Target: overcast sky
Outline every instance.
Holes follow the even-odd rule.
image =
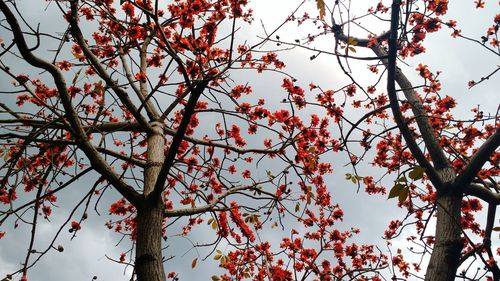
[[[64,245],[65,250],[62,254],[52,250],[35,268],[30,270],[29,281],[60,280],[89,281],[94,276],[98,276],[98,280],[129,280],[130,270],[126,271],[124,267],[107,259],[106,255],[116,259],[121,252],[128,250],[127,245],[116,245],[120,237],[103,227],[109,204],[118,198],[115,193],[101,204],[101,210],[104,215],[100,217],[91,211],[83,229],[72,241],[66,227],[56,245]],[[442,70],[440,77],[443,87],[442,92],[453,96],[462,104],[467,104],[459,114],[468,114],[469,108],[480,103],[488,111],[494,113],[500,102],[498,87],[500,83],[499,75],[493,76],[487,83],[471,89],[467,89],[467,80],[478,80],[499,65],[499,59],[469,43],[446,36],[448,32],[440,32],[441,35],[431,36],[426,45],[428,53],[408,62],[409,66],[403,69],[418,84],[416,73],[412,70],[423,60],[433,70]],[[333,155],[331,161],[334,165],[334,174],[328,177],[328,184],[333,194],[333,201],[339,203],[345,211],[345,218],[340,228],[355,226],[362,230],[357,239],[365,243],[385,244],[381,237],[390,219],[401,219],[404,213],[396,207],[396,201],[387,201],[385,196],[368,196],[362,193],[356,193],[356,186],[344,180],[344,174],[353,171],[343,166],[346,162],[345,155]],[[208,280],[210,275],[224,272],[214,267],[210,257],[205,263],[201,261],[207,251],[191,249],[191,241],[208,241],[206,230],[200,227],[187,238],[176,236],[169,237],[171,247],[166,251],[167,255],[176,255],[175,259],[166,264],[166,271],[177,271],[181,280]],[[325,89],[335,89],[343,85],[348,81],[339,68],[334,57],[322,56],[312,62],[308,59],[313,53],[302,50],[294,50],[282,56],[287,65],[287,72],[299,79],[298,83],[305,87],[311,82],[321,85]],[[460,19],[459,24],[464,34],[472,35],[483,34],[491,20],[498,11],[498,5],[493,1],[487,1],[487,8],[482,10],[474,10],[472,1],[455,5],[451,4],[447,18]],[[283,21],[299,1],[291,0],[278,0],[268,1],[258,0],[253,3],[256,21],[250,30],[241,30],[243,36],[250,38],[264,34],[258,20],[262,20],[268,31]],[[21,225],[19,230],[9,232],[0,242],[0,278],[10,272],[17,270],[24,257],[30,230],[25,225]],[[62,20],[54,15],[43,11],[48,2],[37,0],[19,0],[20,10],[26,11],[29,20],[41,23],[41,30],[63,32],[65,28]],[[44,239],[52,239],[55,226],[61,224],[65,218],[56,213],[66,214],[63,210],[69,210],[78,199],[80,193],[71,190],[59,195],[64,201],[59,202],[60,210],[56,210],[51,224],[41,220],[38,231],[40,245],[47,245]],[[249,79],[257,95],[272,95],[277,106],[283,92],[280,88],[280,78],[275,79],[269,78],[253,81],[254,77],[239,73],[235,75],[235,79]],[[292,24],[279,32],[280,38],[293,40],[297,33]],[[359,174],[366,175],[376,173],[371,170],[369,165],[364,165]],[[353,5],[360,15],[367,7],[358,7],[356,3],[364,3],[370,1],[354,1]],[[314,15],[315,7],[314,1],[308,1],[306,6],[310,13]],[[354,63],[353,69],[366,69],[366,63]],[[332,50],[333,42],[326,42],[319,47]],[[191,261],[195,258],[199,258],[198,266],[191,270]],[[93,179],[89,177],[76,184],[75,188]],[[499,237],[493,237],[493,243],[499,245]],[[381,26],[379,32],[386,31],[387,27]],[[355,115],[353,111],[346,109],[347,114]],[[9,38],[8,34],[0,34],[0,37]],[[373,76],[366,76],[367,80],[373,80]],[[363,81],[363,76],[358,76],[358,81]],[[395,244],[404,244],[397,240]],[[259,169],[261,174],[266,169]],[[13,225],[9,223],[7,230]],[[176,234],[175,228],[171,233]]]

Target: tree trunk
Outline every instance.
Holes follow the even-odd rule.
[[[462,199],[461,195],[457,195],[452,192],[444,194],[438,195],[437,203],[437,217],[435,238],[435,242],[433,250],[426,274],[425,281],[453,281],[455,278],[463,245],[461,239],[461,203]]]
[[[161,244],[162,242],[162,226],[163,214],[161,206],[149,207],[138,210],[137,219],[136,255],[135,265],[135,269],[138,281],[166,281],[163,265]]]
[[[137,208],[137,219],[136,252],[135,269],[138,281],[166,281],[163,265],[162,252],[162,232],[163,210],[163,203],[160,197],[155,200],[144,200],[143,204]],[[154,191],[155,184],[164,159],[164,150],[165,140],[163,136],[163,125],[159,122],[151,122],[154,132],[149,135],[147,141],[147,166],[144,172],[144,188],[143,193],[145,198]]]

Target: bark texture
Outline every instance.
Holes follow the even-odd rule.
[[[450,281],[455,280],[456,272],[458,267],[462,249],[461,232],[461,206],[462,196],[451,193],[438,196],[437,203],[437,217],[435,238],[435,242],[433,250],[426,274],[425,281]]]
[[[161,206],[157,206],[153,207],[146,207],[138,211],[137,218],[136,256],[135,269],[138,281],[166,281],[163,265],[162,252],[161,246],[162,240],[162,224],[163,214]]]
[[[163,204],[161,198],[154,201],[144,200],[142,205],[138,206],[137,219],[136,253],[135,270],[137,275],[138,281],[162,281],[166,280],[163,266],[162,249],[162,232],[163,210]],[[164,150],[165,140],[162,133],[163,125],[159,122],[152,122],[151,125],[153,132],[149,134],[148,138],[147,155],[148,159],[144,173],[144,189],[143,196],[148,196],[154,189],[159,172],[164,159]]]

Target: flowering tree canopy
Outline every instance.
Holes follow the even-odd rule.
[[[478,49],[499,58],[498,30],[500,15],[496,16],[481,40],[462,34],[455,20],[445,20],[449,3],[445,0],[381,2],[362,15],[351,16],[351,1],[315,1],[313,9],[305,0],[273,31],[263,25],[264,36],[248,39],[243,30],[258,27],[248,0],[121,0],[73,0],[48,2],[50,13],[64,22],[62,30],[42,30],[28,18],[19,0],[0,1],[1,29],[0,69],[4,80],[12,81],[0,106],[0,148],[3,159],[0,192],[0,243],[15,234],[20,223],[30,230],[29,240],[19,247],[26,250],[18,269],[4,279],[30,280],[30,270],[46,253],[65,250],[58,242],[64,234],[76,239],[85,229],[89,214],[108,202],[105,226],[130,249],[112,260],[132,268],[132,280],[177,280],[182,277],[168,263],[176,247],[168,238],[175,234],[189,237],[194,228],[206,230],[210,243],[193,243],[193,247],[207,249],[217,271],[206,275],[213,280],[395,280],[421,276],[428,280],[453,280],[456,275],[471,279],[486,278],[499,280],[500,273],[491,242],[496,209],[500,201],[498,189],[500,135],[498,113],[489,114],[473,106],[471,117],[451,112],[460,105],[451,94],[442,93],[439,75],[422,62],[416,68],[421,84],[416,86],[399,66],[426,52],[426,36],[447,30],[458,39],[474,42]],[[415,246],[411,262],[401,249],[387,250],[357,241],[357,222],[341,225],[345,212],[335,201],[326,177],[335,171],[331,155],[345,155],[352,171],[345,177],[372,195],[398,199],[389,201],[408,211],[405,219],[393,218],[383,238],[389,241],[409,229],[408,242]],[[323,53],[334,57],[349,81],[336,89],[327,89],[312,81],[308,88],[294,78],[302,73],[289,73],[281,56],[294,47],[314,52],[311,61]],[[349,68],[352,61],[365,61],[378,82],[370,85]],[[307,36],[290,41],[277,35],[280,31],[313,27]],[[265,76],[281,88],[273,93],[254,90]],[[456,272],[474,256],[485,270]],[[51,239],[41,238],[38,227],[43,220],[54,225]],[[484,85],[498,71],[498,67],[465,87]],[[67,200],[67,189],[79,200],[68,210],[56,207]],[[383,176],[360,171],[367,162],[383,172]],[[474,215],[486,205],[486,223],[478,221]],[[382,30],[375,30],[362,20],[380,20]],[[65,218],[60,225],[50,221],[60,211]],[[436,219],[435,234],[427,225]],[[424,260],[429,263],[425,272],[419,271]],[[371,55],[361,57],[362,49],[371,50]],[[314,44],[327,39],[329,47]],[[347,110],[362,112],[349,117]],[[478,9],[485,5],[483,1],[475,1]],[[190,266],[196,267],[199,259],[193,259]]]
[[[450,32],[451,37],[460,39],[477,47],[476,56],[483,55],[498,59],[500,52],[498,37],[500,15],[496,14],[488,22],[483,34],[475,35],[462,34],[458,21],[447,16],[448,0],[410,1],[381,1],[362,15],[355,15],[351,10],[351,1],[330,3],[317,0],[318,18],[312,18],[308,13],[292,18],[300,24],[311,23],[321,32],[308,35],[305,41],[281,42],[290,46],[302,47],[315,52],[311,60],[322,54],[335,55],[341,68],[352,83],[345,86],[343,101],[340,109],[335,109],[333,94],[341,91],[329,91],[313,85],[318,91],[317,101],[325,108],[339,112],[350,102],[353,107],[369,109],[365,115],[341,134],[355,174],[348,174],[348,179],[363,180],[368,193],[383,193],[387,190],[389,198],[398,198],[400,206],[409,212],[405,220],[393,220],[385,234],[386,238],[393,237],[406,227],[413,227],[413,233],[407,239],[422,249],[417,251],[424,259],[431,252],[424,280],[454,280],[456,276],[475,280],[484,278],[499,280],[500,272],[495,258],[499,253],[499,249],[492,249],[491,239],[494,226],[496,207],[499,203],[498,185],[500,132],[498,114],[498,98],[493,113],[483,112],[479,106],[464,109],[472,111],[472,115],[452,112],[459,105],[455,97],[441,90],[440,71],[432,72],[426,64],[420,63],[415,67],[422,84],[414,85],[402,69],[407,60],[410,64],[419,60],[419,56],[427,51],[425,43],[432,33]],[[371,149],[375,150],[372,165],[383,169],[387,174],[380,179],[381,187],[375,187],[373,177],[358,175],[359,164],[369,157]],[[366,86],[349,67],[353,60],[369,61],[368,70],[378,77],[375,84]],[[489,79],[500,69],[495,65],[489,73],[483,69],[485,73],[479,80],[461,81],[464,89],[475,87]],[[480,260],[487,272],[482,274],[467,271],[467,260],[474,256]],[[411,275],[410,265],[399,255],[392,259],[393,265],[399,267],[405,278]],[[487,207],[486,223],[478,223],[473,214],[482,209],[484,203]],[[315,46],[315,41],[330,36],[333,47],[329,49]],[[374,55],[364,57],[356,54],[357,50],[370,49]],[[435,234],[428,229],[428,222],[436,215]],[[485,1],[474,1],[475,9],[485,8]],[[376,89],[377,84],[386,84],[385,93]],[[393,174],[393,184],[381,180]],[[381,130],[374,131],[372,124],[381,124]],[[352,142],[358,143],[361,148],[348,148]],[[421,263],[414,263],[413,268],[418,271]],[[464,266],[463,271],[457,274],[458,266]],[[352,95],[356,91],[362,91],[361,95]],[[383,22],[374,25],[373,20]]]

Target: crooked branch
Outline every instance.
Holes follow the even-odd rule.
[[[84,130],[78,115],[73,106],[70,95],[67,90],[67,86],[64,77],[57,67],[50,63],[36,56],[32,53],[27,45],[23,32],[18,22],[16,17],[4,1],[0,1],[0,10],[4,15],[8,24],[10,25],[14,39],[22,57],[31,65],[44,70],[51,74],[58,91],[62,103],[69,123],[79,148],[83,150],[96,170],[107,180],[130,202],[134,204],[138,202],[139,194],[133,188],[122,181],[121,179],[99,154],[95,148],[90,142]]]

